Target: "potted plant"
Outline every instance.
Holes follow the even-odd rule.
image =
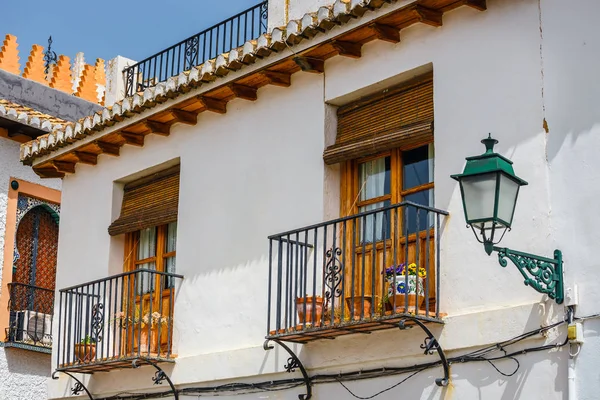
[[[387,267],[384,272],[389,283],[388,294],[390,304],[393,308],[395,299],[396,309],[401,308],[404,312],[405,302],[405,296],[408,296],[408,312],[416,313],[417,309],[420,308],[425,296],[423,282],[427,274],[426,268],[419,267],[414,263],[407,265],[403,263],[396,266]]]
[[[163,315],[158,312],[148,313],[141,316],[137,307],[130,316],[123,311],[116,313],[113,320],[119,324],[121,328],[126,330],[126,335],[133,335],[133,345],[134,349],[138,349],[142,352],[158,353],[159,348],[158,337],[158,330],[160,329],[161,338],[165,338],[168,333],[166,328],[169,322],[169,317]]]
[[[323,311],[323,297],[319,296],[311,296],[305,295],[305,297],[296,297],[296,306],[300,324],[307,324],[316,325],[320,323]],[[313,305],[315,312],[315,319],[313,322]]]
[[[87,334],[79,343],[74,344],[74,349],[75,357],[76,361],[83,363],[84,362],[91,362],[95,358],[96,352],[96,340],[92,337]]]
[[[353,316],[355,320],[361,319],[361,314],[363,319],[368,319],[372,317],[371,313],[372,305],[372,295],[367,295],[361,296],[356,294],[353,299],[351,295],[345,298],[347,308],[351,313],[353,309]]]

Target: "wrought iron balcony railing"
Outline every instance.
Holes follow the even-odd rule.
[[[57,312],[58,336],[55,345],[57,356],[57,370],[75,372],[88,373],[132,366],[133,360],[144,359],[155,361],[172,361],[174,357],[172,352],[173,312],[175,291],[182,276],[148,269],[140,269],[133,271],[59,290],[59,307]]]
[[[9,307],[10,315],[9,326],[6,331],[6,344],[13,345],[33,346],[43,348],[51,348],[53,342],[52,337],[52,331],[54,300],[54,290],[21,283],[9,283],[10,299]]]
[[[267,338],[301,343],[356,332],[367,332],[395,327],[403,317],[410,315],[423,321],[441,322],[439,273],[440,269],[440,221],[448,212],[406,201],[393,205],[275,235],[269,237],[269,274]]]
[[[241,46],[248,40],[255,39],[267,31],[268,7],[268,0],[262,2],[166,49],[131,66],[124,69],[125,85],[125,95],[130,96],[135,93],[157,84],[203,63],[207,60],[215,58],[220,54]]]

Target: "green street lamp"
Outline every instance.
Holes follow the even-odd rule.
[[[516,203],[520,187],[529,184],[515,175],[512,165],[512,161],[494,152],[493,146],[499,142],[490,136],[481,141],[487,149],[484,154],[466,158],[466,165],[462,174],[451,175],[460,185],[465,217],[467,224],[473,231],[478,241],[484,245],[485,252],[489,255],[494,251],[498,252],[498,261],[503,268],[507,266],[507,258],[515,264],[525,279],[524,284],[530,286],[540,293],[546,294],[559,304],[563,303],[564,295],[562,252],[555,250],[553,259],[538,256],[495,246],[501,241],[506,231],[511,229]]]

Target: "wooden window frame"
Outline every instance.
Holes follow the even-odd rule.
[[[358,214],[358,208],[371,204],[383,201],[390,200],[391,204],[398,204],[407,196],[427,190],[434,189],[435,185],[434,181],[424,184],[403,190],[403,162],[402,153],[408,151],[424,146],[432,145],[434,141],[426,141],[406,148],[402,147],[372,155],[347,161],[342,163],[341,174],[342,172],[340,192],[342,196],[340,204],[340,216],[349,216]],[[390,194],[371,199],[360,201],[359,165],[366,162],[385,157],[390,156]]]
[[[137,259],[140,231],[131,232],[126,234],[125,252],[126,262],[126,272],[130,272],[135,271],[137,266],[143,264],[153,262],[155,263],[155,270],[161,272],[167,272],[165,268],[167,259],[176,256],[176,251],[166,252],[166,243],[168,231],[168,224],[164,224],[156,227],[157,229],[156,244],[156,252],[155,256],[140,260]]]

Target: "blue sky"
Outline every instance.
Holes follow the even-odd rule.
[[[52,49],[58,54],[63,54],[73,58],[77,52],[84,51],[86,63],[93,63],[96,58],[111,59],[118,54],[135,60],[140,60],[153,54],[260,2],[259,0],[119,0],[92,1],[88,0],[43,0],[15,1],[3,0],[1,5],[0,32],[1,40],[9,33],[17,36],[19,45],[22,70],[32,45],[37,44],[47,47],[47,38],[52,35],[53,40]]]

